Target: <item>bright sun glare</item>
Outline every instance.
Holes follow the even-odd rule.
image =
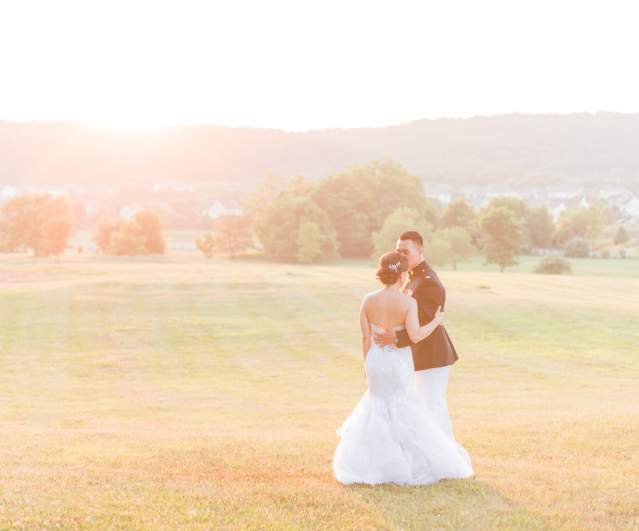
[[[233,2],[126,0],[99,2],[95,0],[25,0],[0,3],[0,50],[13,50],[2,56],[3,80],[0,84],[0,120],[63,120],[98,121],[124,131],[197,123],[306,130],[310,128],[384,126],[422,118],[453,117],[520,112],[639,112],[639,76],[631,66],[639,42],[633,9],[610,8],[603,2],[559,2],[548,0],[526,3],[503,0],[440,2],[434,0],[386,2],[324,0],[319,2],[237,0]]]
[[[129,115],[115,115],[112,117],[95,121],[98,125],[106,126],[114,130],[125,132],[130,131],[132,132],[173,126],[179,124],[175,122],[168,121],[158,116],[150,115],[148,116],[127,114]]]

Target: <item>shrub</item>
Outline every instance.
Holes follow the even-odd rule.
[[[574,238],[567,243],[564,250],[564,256],[569,257],[576,257],[581,258],[590,256],[590,247],[587,241],[583,239],[579,238]]]
[[[540,261],[534,271],[535,273],[544,274],[558,274],[571,273],[572,271],[569,261],[564,258],[556,256],[547,256]]]

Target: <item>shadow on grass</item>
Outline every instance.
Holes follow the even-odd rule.
[[[501,494],[496,488],[484,482],[473,479],[466,480],[444,480],[434,485],[416,486],[385,485],[373,486],[359,484],[347,486],[347,490],[358,494],[366,504],[370,505],[387,520],[391,528],[406,529],[475,529],[479,530],[492,529],[551,529],[555,528],[540,516]]]

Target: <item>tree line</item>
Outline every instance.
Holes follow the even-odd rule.
[[[405,230],[417,230],[425,237],[425,257],[434,265],[454,267],[478,254],[484,255],[487,262],[497,264],[501,270],[516,264],[518,255],[531,253],[538,249],[562,250],[566,256],[589,256],[592,244],[612,220],[611,212],[603,202],[593,201],[590,206],[566,209],[555,223],[546,206],[532,207],[518,197],[495,197],[486,206],[477,209],[461,198],[444,205],[439,201],[426,195],[421,180],[408,172],[395,160],[385,159],[348,169],[315,182],[298,177],[286,182],[269,176],[243,203],[244,214],[221,216],[213,221],[211,230],[196,240],[196,247],[208,258],[218,254],[236,256],[251,250],[261,252],[273,260],[290,262],[311,263],[339,258],[364,259],[377,256],[394,247],[398,235]],[[0,251],[10,252],[31,249],[35,256],[58,256],[64,252],[74,224],[73,213],[65,199],[47,194],[31,194],[10,199],[0,207]],[[103,220],[96,226],[93,239],[99,252],[108,255],[163,254],[166,248],[162,226],[156,213],[144,209],[130,219]],[[630,237],[623,227],[618,227],[613,244],[625,244]]]
[[[394,246],[398,235],[405,230],[417,230],[426,238],[425,257],[435,265],[449,265],[453,267],[477,254],[484,254],[487,263],[497,264],[501,270],[516,264],[518,255],[531,253],[539,249],[563,250],[567,256],[589,256],[592,243],[612,220],[612,215],[605,203],[594,201],[591,206],[566,209],[555,223],[546,206],[532,207],[521,198],[507,196],[495,197],[484,207],[477,209],[461,198],[444,205],[436,199],[427,197],[419,178],[410,174],[397,162],[387,159],[352,168],[314,183],[298,177],[282,186],[272,177],[265,180],[252,196],[244,202],[245,215],[220,219],[215,230],[198,241],[198,245],[208,257],[217,251],[235,256],[254,241],[273,260],[309,263],[340,258],[360,259],[378,256]],[[615,245],[628,241],[628,233],[620,226],[614,240]]]
[[[75,221],[72,210],[65,198],[44,193],[19,196],[8,201],[0,209],[0,252],[9,252],[32,251],[34,256],[41,257],[53,256],[57,258],[69,248],[68,241],[72,233]],[[162,228],[158,215],[150,210],[142,210],[131,219],[122,219],[103,221],[97,225],[93,238],[97,248],[102,254],[111,255],[164,254],[166,246]],[[78,246],[77,251],[82,252],[82,248]]]

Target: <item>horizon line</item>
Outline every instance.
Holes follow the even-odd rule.
[[[206,122],[179,122],[159,125],[139,126],[132,126],[120,125],[103,120],[61,119],[32,119],[20,120],[0,118],[0,124],[6,123],[23,125],[36,124],[68,124],[94,126],[100,128],[136,132],[167,129],[197,127],[210,127],[228,129],[241,129],[275,131],[287,133],[309,133],[327,131],[335,131],[377,129],[400,127],[420,122],[453,121],[493,118],[500,118],[516,116],[556,116],[599,115],[603,114],[628,116],[639,115],[639,112],[631,112],[598,110],[596,111],[543,112],[526,112],[516,111],[504,113],[488,114],[475,114],[467,116],[444,116],[433,118],[418,118],[406,121],[391,123],[384,125],[354,126],[339,127],[335,126],[303,129],[248,125],[225,125]]]

